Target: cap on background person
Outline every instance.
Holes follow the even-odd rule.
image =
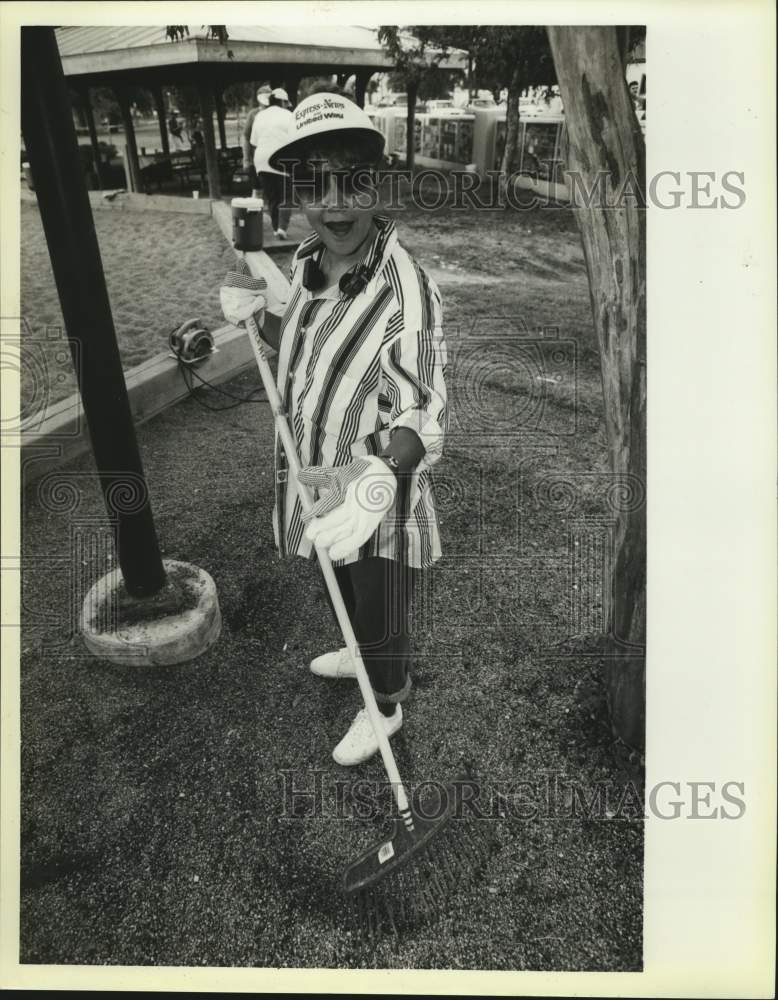
[[[269,85],[263,85],[258,89],[256,97],[259,105],[265,108],[269,106],[269,98],[271,93],[271,89]]]
[[[287,139],[268,154],[269,165],[274,169],[283,170],[283,162],[302,161],[315,145],[318,138],[325,135],[329,138],[338,133],[346,142],[353,141],[364,149],[369,160],[376,163],[381,159],[385,144],[385,137],[373,124],[366,112],[344,96],[323,92],[310,95],[302,101],[292,113],[291,130]]]
[[[275,88],[270,92],[270,96],[274,99],[276,103],[281,104],[291,105],[291,102],[287,93],[283,88]]]

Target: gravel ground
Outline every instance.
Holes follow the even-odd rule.
[[[79,607],[79,595],[108,563],[71,557],[71,528],[103,513],[88,455],[61,475],[78,489],[66,511],[54,483],[24,493],[22,712],[22,962],[37,963],[638,971],[642,964],[642,765],[609,732],[594,637],[602,611],[598,541],[609,519],[601,400],[588,294],[579,244],[569,212],[532,212],[489,216],[402,214],[401,237],[441,282],[451,356],[452,432],[436,478],[445,556],[429,577],[415,610],[415,685],[403,729],[392,742],[406,782],[452,777],[471,760],[486,783],[525,783],[506,819],[483,822],[485,854],[474,870],[463,864],[462,883],[437,923],[369,947],[351,931],[336,886],[342,868],[385,828],[385,800],[377,794],[372,816],[356,814],[357,791],[351,787],[345,816],[333,812],[334,781],[384,779],[377,760],[347,773],[329,756],[360,703],[355,686],[313,678],[306,668],[311,656],[340,644],[312,563],[278,560],[272,544],[272,426],[266,405],[246,405],[217,416],[188,399],[138,430],[161,545],[167,558],[186,559],[208,570],[216,580],[224,623],[219,643],[194,663],[154,670],[120,668],[85,655],[66,612],[53,619],[47,609]],[[312,789],[319,773],[325,816],[289,816],[288,789]],[[590,798],[605,794],[595,815],[573,814],[571,794]],[[231,389],[248,393],[258,377],[248,372]]]

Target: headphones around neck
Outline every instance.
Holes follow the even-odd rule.
[[[341,276],[338,285],[340,291],[346,298],[352,298],[364,291],[372,277],[371,270],[366,266],[361,264]],[[320,255],[318,260],[311,257],[305,261],[303,269],[302,284],[305,289],[311,291],[317,291],[324,287],[326,279],[320,264]]]

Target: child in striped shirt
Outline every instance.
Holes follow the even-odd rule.
[[[435,284],[399,243],[394,223],[379,213],[370,169],[380,161],[385,141],[363,110],[339,95],[314,94],[297,106],[291,137],[268,157],[272,166],[286,171],[313,233],[299,246],[292,263],[290,296],[281,317],[263,309],[266,300],[245,289],[221,289],[225,317],[233,323],[255,312],[265,340],[279,351],[277,385],[288,415],[302,466],[301,481],[323,492],[311,516],[304,516],[295,485],[287,480],[283,449],[277,439],[274,531],[280,555],[315,556],[314,542],[327,548],[389,738],[402,726],[402,706],[411,689],[408,613],[417,575],[441,557],[431,469],[441,456],[446,422],[445,349],[440,295]],[[332,755],[342,765],[358,764],[376,753],[377,743],[366,711],[361,709]],[[335,679],[355,676],[346,648],[314,658],[311,671]]]

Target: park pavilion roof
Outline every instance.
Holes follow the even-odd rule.
[[[65,76],[101,75],[203,64],[219,64],[236,68],[241,64],[294,64],[327,67],[371,67],[376,70],[389,69],[393,64],[378,41],[375,28],[317,24],[313,31],[311,24],[263,26],[227,25],[228,40],[223,44],[207,35],[207,27],[189,26],[189,36],[173,43],[166,36],[166,26],[66,26],[55,30]]]

